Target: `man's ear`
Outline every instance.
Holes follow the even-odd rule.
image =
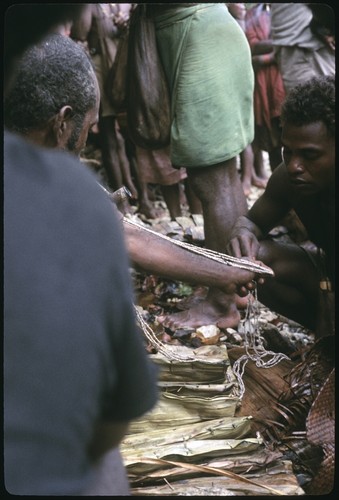
[[[53,131],[56,142],[57,147],[61,148],[68,143],[67,142],[72,130],[72,122],[71,120],[73,116],[73,111],[71,106],[67,105],[60,109],[57,115],[55,115],[53,125]]]

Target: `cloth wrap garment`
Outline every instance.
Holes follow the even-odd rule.
[[[216,4],[168,5],[164,4],[158,9],[154,9],[153,16],[155,23],[158,48],[170,89],[172,118],[171,133],[171,160],[174,167],[205,167],[220,163],[236,156],[253,140],[254,134],[253,100],[254,78],[249,45],[245,35],[224,4]]]

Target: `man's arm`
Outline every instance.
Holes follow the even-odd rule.
[[[289,203],[289,183],[285,165],[283,163],[275,169],[270,178],[263,194],[254,204],[246,216],[241,216],[236,222],[232,229],[230,239],[226,249],[228,253],[238,258],[245,257],[252,259],[256,259],[259,248],[259,241],[264,238],[273,227],[275,227],[288,212],[291,207]]]
[[[84,42],[86,41],[91,28],[92,22],[93,11],[92,4],[83,4],[85,5],[81,13],[81,15],[76,18],[73,23],[71,30],[71,35],[72,39],[79,41]]]
[[[199,254],[194,253],[175,244],[174,242],[164,239],[157,235],[146,231],[125,221],[124,228],[125,240],[129,255],[132,262],[135,267],[147,272],[170,279],[175,280],[212,287],[217,287],[229,295],[238,291],[240,287],[247,284],[256,278],[255,273],[235,267],[226,265]]]

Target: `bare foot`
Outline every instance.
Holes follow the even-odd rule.
[[[157,218],[157,212],[155,208],[151,202],[140,201],[139,206],[138,212],[143,215],[148,219],[153,219]]]
[[[179,302],[178,302],[176,307],[181,310],[185,310],[190,308],[195,305],[201,303],[201,301],[205,299],[208,292],[208,288],[203,286],[199,286],[198,285],[191,295],[183,299]]]
[[[132,180],[127,180],[125,184],[129,191],[133,200],[137,200],[138,198],[138,192]]]
[[[238,309],[246,309],[248,302],[248,295],[243,297],[236,295],[235,299],[235,303]]]
[[[174,331],[180,328],[196,328],[202,326],[213,324],[221,328],[237,327],[240,321],[240,314],[237,308],[235,295],[227,295],[215,290],[208,294],[206,299],[201,301],[185,311],[162,316],[158,316],[157,321],[164,326]]]

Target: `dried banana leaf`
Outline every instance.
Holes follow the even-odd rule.
[[[258,449],[262,444],[262,440],[255,438],[250,438],[246,439],[207,439],[203,440],[199,439],[193,439],[180,443],[172,443],[158,447],[150,446],[145,442],[143,448],[121,445],[121,453],[128,473],[137,474],[144,474],[149,471],[155,470],[164,465],[155,462],[150,464],[148,459],[157,459],[176,460],[183,461],[187,463],[199,463],[212,457],[222,457],[233,454],[246,453]]]
[[[148,432],[157,429],[167,429],[169,433],[172,427],[199,422],[203,420],[196,412],[193,412],[181,405],[175,404],[169,404],[168,401],[163,399],[160,394],[160,398],[156,406],[151,411],[139,418],[132,421],[129,427],[129,434]],[[233,416],[234,412],[234,405],[229,413]]]
[[[262,439],[254,436],[251,416],[235,417],[240,404],[238,382],[232,370],[226,346],[205,345],[196,349],[163,344],[158,352],[150,356],[160,369],[159,374],[160,399],[155,408],[150,412],[131,424],[130,431],[122,443],[121,451],[128,474],[133,496],[224,495],[301,495],[305,492],[299,487],[290,463],[283,461],[281,454],[278,461],[266,450]],[[259,370],[266,373],[268,386],[271,370]],[[286,383],[282,378],[279,385]],[[257,407],[259,401],[252,401]]]
[[[213,398],[197,398],[194,402],[191,398],[181,397],[176,397],[167,393],[161,393],[159,400],[155,407],[149,412],[141,417],[131,422],[129,430],[129,434],[151,431],[154,429],[166,429],[170,432],[173,427],[226,417],[233,417],[240,399],[236,397],[218,397],[218,399]]]
[[[162,397],[178,405],[186,408],[194,413],[196,413],[202,418],[206,420],[209,419],[221,418],[224,416],[230,416],[234,414],[239,399],[237,397],[227,396],[220,396],[204,397],[192,396],[185,394],[182,395],[165,392]]]
[[[262,476],[255,481],[246,483],[242,481],[226,477],[199,477],[194,479],[178,481],[173,483],[169,483],[159,486],[136,488],[131,489],[132,496],[236,496],[270,496],[274,495],[289,496],[297,496],[305,494],[301,487],[300,488],[293,473],[287,465],[287,470],[273,475]]]
[[[230,395],[234,388],[235,382],[225,383],[220,384],[202,383],[198,384],[194,382],[165,382],[159,381],[158,386],[163,390],[172,391],[180,391],[182,395],[182,393],[194,395],[199,396],[215,395],[222,394],[226,394]]]
[[[130,447],[136,449],[136,448],[145,449],[145,442],[149,446],[157,447],[171,443],[184,442],[194,439],[239,439],[245,437],[248,433],[251,427],[251,417],[242,417],[240,418],[230,417],[220,419],[210,420],[193,424],[183,425],[176,427],[172,427],[169,432],[157,429],[143,433],[126,435],[121,445],[126,448]]]
[[[227,350],[225,346],[203,346],[196,349],[191,349],[184,346],[163,345],[165,353],[159,352],[150,356],[154,363],[158,365],[160,369],[160,381],[169,381],[173,382],[182,380],[184,382],[227,383],[231,383],[237,381],[230,367],[230,362],[228,358]]]
[[[244,474],[249,472],[254,473],[260,473],[261,476],[272,471],[285,470],[285,466],[282,465],[282,453],[276,450],[270,451],[264,448],[260,448],[254,452],[230,455],[225,458],[221,457],[213,458],[204,462],[203,466],[226,471],[238,474]],[[129,478],[131,486],[136,486],[139,484],[148,485],[163,484],[164,479],[170,482],[201,476],[201,470],[179,466],[174,466],[170,468],[164,468],[150,472],[146,475],[137,475],[129,474]]]

